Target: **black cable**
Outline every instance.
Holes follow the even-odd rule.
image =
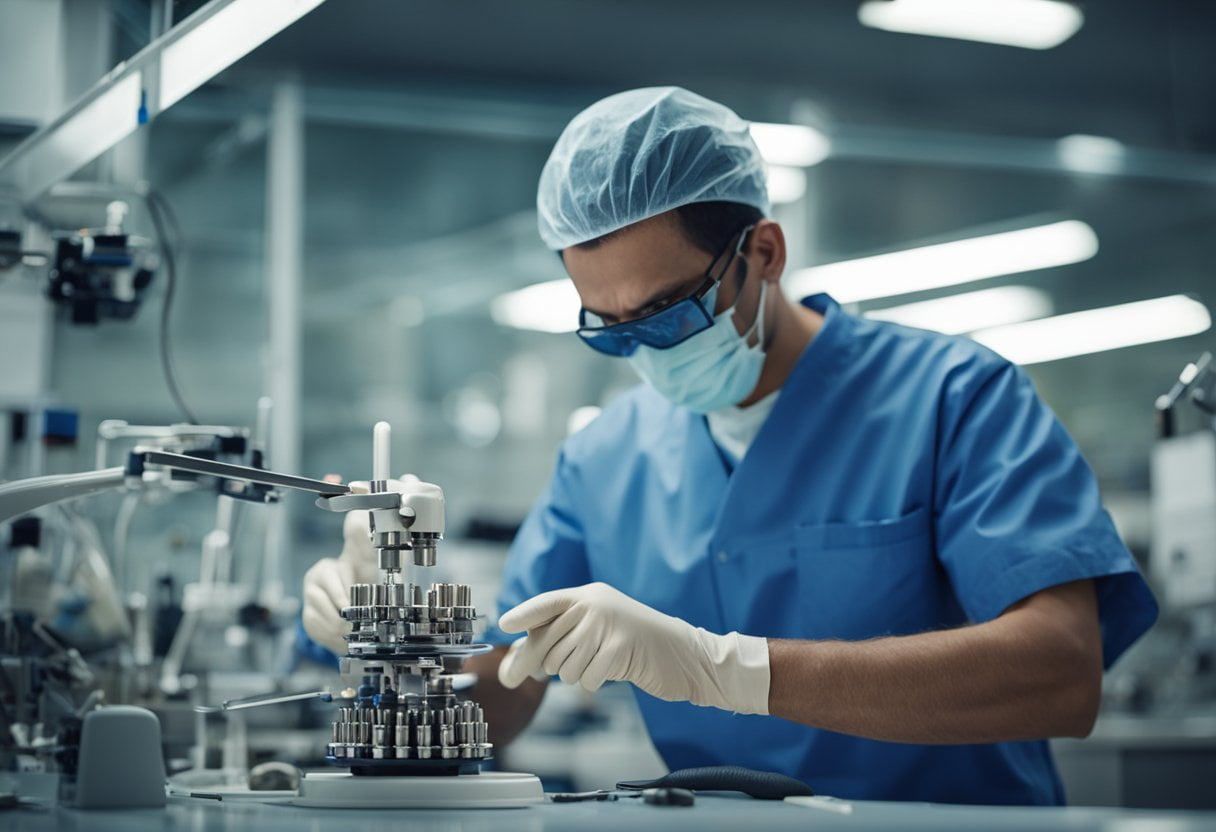
[[[162,369],[170,396],[189,424],[198,424],[198,420],[184,399],[178,385],[170,348],[169,336],[171,312],[177,281],[176,262],[173,249],[174,245],[169,239],[166,224],[172,225],[177,244],[181,242],[181,232],[175,216],[164,198],[151,188],[144,191],[145,204],[154,226],[166,273],[166,287],[161,309],[158,341]]]
[[[154,200],[168,222],[169,227],[173,234],[172,245],[176,248],[181,248],[183,244],[183,235],[176,214],[171,205],[159,191],[147,188],[147,196]]]

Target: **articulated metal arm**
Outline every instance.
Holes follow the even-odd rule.
[[[65,500],[119,488],[124,484],[126,473],[122,466],[96,471],[62,475],[52,475],[21,480],[0,484],[0,522],[19,516],[42,506]]]
[[[130,455],[128,465],[87,472],[37,477],[0,484],[0,523],[40,507],[65,500],[118,489],[142,476],[145,465],[157,465],[184,472],[215,477],[227,483],[247,483],[269,487],[258,496],[267,499],[275,499],[272,487],[288,488],[305,491],[328,497],[350,494],[350,486],[301,477],[245,466],[161,451],[136,451]],[[248,496],[232,493],[231,489],[224,489],[233,496]]]
[[[128,471],[132,476],[142,473],[142,464],[160,465],[180,471],[216,477],[225,480],[296,489],[326,496],[342,495],[352,493],[348,485],[278,473],[273,471],[161,451],[134,452]]]

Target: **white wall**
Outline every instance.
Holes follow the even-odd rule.
[[[0,0],[0,123],[29,124],[42,124],[63,109],[65,64],[62,58],[62,33],[64,25],[64,9],[61,0]]]
[[[113,65],[113,30],[110,0],[0,0],[0,126],[13,125],[20,127],[39,126],[52,119],[97,82]]]

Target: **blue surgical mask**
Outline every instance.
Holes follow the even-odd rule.
[[[642,345],[627,359],[631,365],[649,384],[670,401],[698,413],[707,413],[737,404],[753,392],[758,382],[764,362],[764,317],[767,281],[762,281],[756,319],[746,332],[739,334],[732,319],[738,302],[714,317],[713,326],[672,347],[661,350]],[[712,309],[716,302],[718,286],[714,285],[704,298],[705,307]],[[754,333],[758,336],[755,345],[749,346],[748,341]]]

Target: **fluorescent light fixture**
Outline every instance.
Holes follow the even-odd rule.
[[[1082,173],[1105,174],[1115,174],[1122,171],[1125,163],[1126,147],[1119,141],[1108,137],[1080,134],[1073,134],[1057,140],[1056,152],[1062,166],[1069,170]]]
[[[830,142],[827,137],[814,128],[804,125],[752,122],[750,126],[750,133],[764,159],[768,164],[792,167],[807,167],[815,165],[824,160],[830,153]]]
[[[164,48],[161,58],[159,110],[166,109],[319,5],[324,0],[234,0]]]
[[[926,246],[803,269],[794,272],[786,283],[786,291],[793,296],[802,296],[816,292],[827,292],[842,304],[929,290],[1006,275],[1072,264],[1091,258],[1098,251],[1098,240],[1092,228],[1080,220],[1066,220],[1045,225]]]
[[[791,203],[802,199],[806,192],[807,184],[806,172],[802,168],[773,165],[768,165],[766,173],[766,181],[769,198],[773,205]]]
[[[563,278],[535,284],[499,296],[491,302],[491,317],[499,324],[515,328],[552,333],[572,332],[577,329],[581,302],[571,280]]]
[[[866,311],[863,316],[871,319],[895,322],[907,326],[950,334],[959,334],[987,328],[1041,318],[1051,314],[1052,304],[1049,295],[1042,290],[1026,286],[1012,285],[986,289],[892,307]]]
[[[1052,0],[867,0],[859,6],[858,17],[863,25],[888,31],[959,39],[1034,49],[1048,49],[1061,44],[1078,31],[1084,21],[1083,13],[1074,4]]]
[[[1211,326],[1210,312],[1202,303],[1186,295],[1173,295],[991,328],[974,333],[972,337],[1016,364],[1028,365],[1194,335],[1207,331]]]
[[[134,72],[118,81],[92,100],[51,127],[38,143],[32,144],[23,152],[19,150],[4,160],[4,165],[13,169],[15,182],[20,192],[30,198],[39,194],[64,176],[90,162],[139,127],[142,73]]]

